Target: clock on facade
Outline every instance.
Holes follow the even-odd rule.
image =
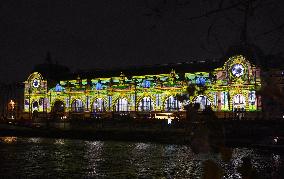
[[[38,88],[40,85],[40,81],[38,79],[34,79],[32,83],[33,87]]]
[[[233,65],[232,69],[232,73],[235,77],[239,77],[243,75],[244,73],[244,68],[242,64],[237,64]]]

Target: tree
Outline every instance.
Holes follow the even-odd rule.
[[[186,111],[186,116],[187,120],[189,120],[193,121],[198,120],[198,118],[197,113],[200,108],[200,104],[198,103],[194,103],[192,100],[193,97],[199,95],[203,95],[207,89],[208,88],[204,85],[189,84],[186,89],[186,91],[185,93],[176,95],[176,99],[179,101],[184,103],[185,105],[184,107]]]
[[[267,73],[263,75],[262,76],[262,86],[260,90],[257,93],[258,96],[261,96],[261,99],[263,111],[265,115],[264,115],[266,119],[276,117],[282,117],[282,113],[284,108],[284,99],[283,88],[281,85],[282,74],[277,73],[277,71],[273,73]]]

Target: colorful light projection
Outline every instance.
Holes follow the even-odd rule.
[[[260,102],[256,92],[261,87],[260,70],[249,62],[243,55],[237,55],[228,59],[223,66],[212,71],[202,72],[177,73],[173,70],[166,74],[159,74],[127,77],[122,73],[118,76],[105,78],[83,79],[79,77],[77,79],[61,81],[52,88],[47,88],[47,83],[40,74],[36,72],[31,74],[25,83],[25,87],[24,112],[51,112],[58,111],[62,112],[81,113],[87,112],[96,113],[109,112],[113,111],[120,112],[139,111],[144,112],[157,111],[161,112],[172,111],[182,111],[187,103],[176,100],[176,94],[186,94],[186,89],[189,84],[194,84],[198,90],[191,96],[187,102],[200,104],[200,110],[204,110],[206,106],[210,106],[216,111],[233,111],[237,109],[241,109],[247,111],[255,111],[259,110]]]
[[[97,98],[93,103],[93,111],[94,113],[103,112],[105,111],[105,104],[103,99],[101,98]]]
[[[130,111],[130,108],[128,100],[125,98],[120,98],[122,99],[118,99],[116,107],[116,111],[121,112],[125,112]]]
[[[195,103],[198,103],[200,106],[200,110],[203,110],[207,107],[205,106],[210,106],[211,104],[210,100],[205,96],[204,95],[200,95],[195,98]]]
[[[182,107],[181,109],[182,105],[181,102],[177,100],[174,96],[170,96],[166,99],[165,103],[165,107],[164,110],[167,111],[178,111],[182,109]]]
[[[25,86],[25,90],[24,91],[25,95],[24,104],[24,111],[26,112],[30,112],[30,113],[35,111],[40,112],[44,112],[47,108],[48,103],[46,98],[47,94],[46,95],[47,91],[46,89],[47,87],[47,83],[39,73],[35,72],[29,76],[27,81],[24,82]]]
[[[138,110],[140,111],[144,111],[148,112],[153,110],[154,108],[154,104],[151,98],[149,97],[143,97],[140,102],[139,105]]]
[[[84,105],[82,100],[80,99],[76,99],[72,102],[71,106],[72,108],[72,112],[84,112]]]

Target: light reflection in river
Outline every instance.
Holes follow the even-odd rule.
[[[16,142],[17,138],[18,137],[0,137],[0,141],[4,141],[3,142],[8,144]]]
[[[27,141],[31,143],[40,143],[42,138],[32,137],[30,138],[28,138]]]
[[[241,178],[238,169],[242,164],[241,157],[250,156],[252,161],[252,165],[260,174],[266,178],[271,178],[272,175],[276,176],[280,176],[280,172],[283,171],[283,158],[281,153],[277,154],[269,152],[261,152],[256,150],[243,148],[234,148],[231,161],[226,163],[222,161],[219,154],[194,154],[188,145],[172,145],[148,143],[119,142],[109,141],[91,141],[64,139],[26,138],[5,138],[1,137],[0,140],[0,177],[3,178],[9,177],[13,178],[18,177],[25,177],[77,178],[88,177],[109,178],[201,178],[203,171],[202,162],[209,159],[213,161],[224,170],[224,178]]]
[[[103,149],[103,144],[105,143],[98,141],[86,141],[85,144],[86,151],[84,155],[84,157],[88,162],[86,167],[88,171],[86,174],[88,177],[95,176],[99,176],[100,174],[97,170],[98,165],[96,165],[100,162],[101,158],[101,153]]]
[[[64,145],[65,144],[65,140],[63,139],[55,139],[55,140],[54,144],[57,145]]]

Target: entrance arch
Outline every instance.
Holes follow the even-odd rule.
[[[52,116],[52,120],[58,120],[63,119],[60,117],[64,116],[65,109],[65,105],[63,101],[59,100],[56,100],[53,105],[51,109]]]
[[[181,108],[181,102],[177,100],[177,99],[172,96],[169,96],[165,101],[164,107],[165,111],[179,111]]]
[[[33,111],[38,111],[39,109],[39,105],[37,101],[35,101],[32,103],[32,107]]]
[[[56,100],[58,101],[55,101],[52,108],[52,112],[55,113],[63,113],[65,110],[65,106],[63,101],[60,100]]]

